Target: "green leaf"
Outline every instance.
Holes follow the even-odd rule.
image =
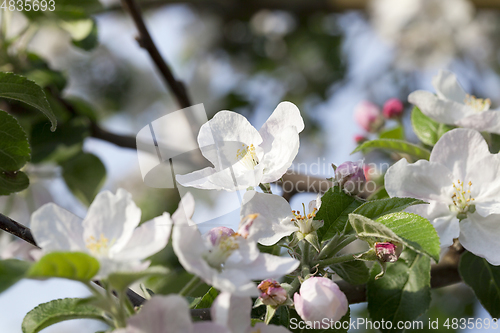
[[[494,318],[500,318],[500,266],[494,266],[490,264],[483,258],[478,257],[469,252],[466,252],[461,255],[459,266],[459,272],[464,282],[473,289],[476,296],[484,307],[490,314]]]
[[[35,333],[39,332],[45,328],[60,322],[73,319],[94,319],[104,321],[101,310],[93,306],[86,304],[81,304],[80,299],[76,298],[67,298],[50,301],[39,305],[29,312],[25,317],[22,324],[22,329],[23,333]]]
[[[419,253],[425,254],[431,257],[437,262],[439,259],[440,249],[439,244],[439,238],[435,229],[427,219],[415,214],[402,213],[394,213],[386,215],[374,221],[361,215],[353,214],[349,214],[349,220],[358,237],[365,240],[370,243],[377,241],[392,241],[401,243]]]
[[[30,263],[23,261],[15,259],[9,259],[5,260],[0,260],[0,293],[6,290],[23,278],[24,278],[31,265]]]
[[[387,130],[383,131],[379,136],[380,139],[393,139],[404,140],[404,131],[402,127],[401,126],[397,126],[397,127]]]
[[[387,270],[384,277],[375,280],[375,278],[381,271],[380,265],[373,265],[370,273],[371,277],[367,285],[367,292],[368,310],[373,321],[388,321],[392,322],[392,330],[380,330],[383,332],[402,332],[397,329],[397,322],[413,321],[425,312],[429,307],[431,299],[430,290],[430,259],[425,256],[419,255],[410,250],[405,250],[397,262],[387,265]]]
[[[52,123],[51,130],[55,131],[57,124],[57,119],[52,111],[42,88],[32,81],[22,76],[11,73],[6,73],[0,72],[0,98],[6,98],[20,101],[29,105],[37,109],[46,115]]]
[[[414,107],[411,116],[411,120],[414,131],[418,138],[425,144],[431,146],[435,145],[442,135],[454,127],[443,124],[437,122],[425,115],[420,111],[418,107]]]
[[[60,124],[56,132],[50,132],[45,122],[37,123],[32,127],[31,132],[32,162],[37,163],[51,161],[58,163],[65,161],[79,153],[82,148],[84,139],[89,135],[88,123],[85,119],[79,118],[75,118],[65,123]]]
[[[15,118],[4,111],[0,111],[0,171],[5,172],[12,172],[20,170],[30,159],[30,149],[26,134]]]
[[[395,197],[391,198],[370,201],[363,204],[354,211],[355,214],[362,215],[371,219],[376,219],[382,216],[387,214],[401,211],[412,205],[427,204],[427,202],[418,199],[410,198],[402,198]]]
[[[145,270],[136,272],[117,272],[109,274],[108,280],[113,289],[117,291],[122,291],[126,290],[129,286],[137,281],[147,277],[154,276],[164,276],[168,274],[170,270],[165,267],[161,266],[152,266]]]
[[[387,192],[385,188],[386,187],[382,185],[374,192],[370,194],[370,196],[366,199],[370,201],[373,200],[385,199],[390,197]]]
[[[81,281],[89,281],[99,272],[99,261],[88,254],[77,252],[53,252],[43,256],[39,261],[32,266],[28,273],[27,278],[42,279],[55,277]]]
[[[341,263],[331,265],[330,268],[338,274],[341,278],[347,282],[352,285],[356,285],[363,284],[367,282],[369,278],[369,270],[364,261],[354,260],[353,261],[349,261]]]
[[[19,192],[29,187],[29,180],[26,174],[21,171],[17,172],[0,172],[0,195],[8,195],[12,193]]]
[[[63,171],[62,175],[67,185],[74,195],[87,205],[90,205],[104,183],[106,176],[106,169],[104,165],[98,157],[89,153],[81,153],[65,162],[62,165]]]
[[[85,38],[79,39],[73,39],[72,44],[81,49],[86,50],[84,51],[89,51],[97,47],[99,41],[98,38],[98,30],[97,25],[93,19],[91,29]]]
[[[420,147],[416,145],[402,140],[388,139],[375,139],[377,140],[368,141],[363,143],[356,148],[351,154],[361,151],[364,153],[366,153],[374,149],[383,149],[407,154],[416,157],[420,159],[424,159],[428,160],[430,156],[430,151],[424,148]]]
[[[490,152],[494,154],[496,154],[500,152],[500,135],[498,134],[490,133],[491,138],[490,143]]]
[[[290,323],[290,314],[288,306],[279,306],[275,311],[272,316],[270,320],[270,324],[276,325],[279,326],[283,326],[287,329]],[[266,315],[265,319],[266,319],[268,312],[270,316],[269,312],[271,307],[270,306],[266,306]]]
[[[4,111],[0,111],[0,195],[8,195],[12,193],[21,191],[25,189],[29,186],[29,179],[25,173],[19,171],[30,159],[30,147],[27,139],[26,134],[16,119]]]
[[[321,206],[316,215],[315,220],[323,220],[325,225],[317,230],[319,241],[331,238],[335,234],[343,232],[348,220],[348,215],[361,205],[361,202],[354,197],[347,194],[338,186],[336,186],[329,189],[321,198]]]
[[[210,308],[216,297],[217,297],[219,293],[216,288],[211,287],[205,295],[201,298],[200,302],[196,304],[195,309]]]

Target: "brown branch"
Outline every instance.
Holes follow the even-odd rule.
[[[112,143],[120,147],[134,149],[136,149],[136,138],[132,137],[133,136],[118,135],[101,128],[99,125],[94,122],[90,122],[90,132],[92,137]]]
[[[282,180],[277,183],[282,187],[283,193],[284,198],[289,201],[295,194],[302,193],[325,193],[329,188],[333,186],[333,182],[325,179],[307,175],[295,173],[288,171],[282,176]]]
[[[189,108],[192,104],[183,83],[175,78],[171,70],[159,52],[151,37],[142,17],[142,12],[140,7],[135,0],[122,0],[123,5],[127,8],[138,30],[139,34],[138,41],[140,46],[146,50],[160,72],[167,85],[176,98],[181,108]]]

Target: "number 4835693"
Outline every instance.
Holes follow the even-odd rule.
[[[4,0],[0,7],[1,10],[18,11],[55,11],[55,1],[53,0],[12,0]]]

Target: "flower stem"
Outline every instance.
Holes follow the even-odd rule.
[[[301,264],[302,266],[302,277],[306,277],[310,272],[310,256],[309,258],[310,250],[310,245],[307,241],[303,241],[302,256]]]
[[[263,183],[259,184],[259,186],[263,191],[263,192],[268,194],[272,194],[271,188],[269,183],[261,184]]]
[[[179,293],[180,296],[187,296],[189,292],[193,291],[198,285],[199,281],[200,283],[200,278],[197,276],[193,276],[191,280],[185,285]]]
[[[293,295],[299,288],[301,284],[300,285],[300,281],[298,277],[295,277],[293,281],[290,283],[291,287],[288,293],[290,299],[293,299]]]
[[[341,239],[336,241],[333,239],[328,243],[326,245],[321,251],[318,255],[317,259],[323,259],[328,257],[332,257],[334,255],[343,248],[355,240],[356,240],[356,235],[350,235],[346,236],[340,236],[345,238]]]
[[[319,267],[323,267],[332,265],[333,264],[356,260],[353,257],[365,252],[361,252],[359,253],[352,253],[334,257],[317,261],[312,264],[315,265],[319,265]]]

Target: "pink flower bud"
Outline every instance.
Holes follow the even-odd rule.
[[[217,227],[210,230],[206,235],[207,239],[208,238],[212,245],[217,246],[215,245],[219,244],[221,239],[224,238],[232,236],[235,232],[231,229],[223,226],[219,227]]]
[[[384,119],[378,107],[374,104],[368,101],[361,101],[356,108],[354,113],[354,117],[359,126],[369,132],[377,132],[381,128],[384,123]]]
[[[354,195],[360,193],[363,189],[366,180],[363,168],[363,164],[362,161],[353,162],[349,161],[345,162],[338,166],[335,172],[336,179],[339,185],[347,192]]]
[[[395,244],[391,242],[378,242],[376,243],[375,244],[375,250],[376,254],[380,261],[385,262],[389,262],[391,263],[397,261],[402,251],[402,246],[398,245],[400,244]]]
[[[357,144],[360,144],[368,140],[367,139],[365,136],[361,135],[356,135],[355,134],[354,139]]]
[[[263,280],[258,286],[258,290],[259,289],[261,293],[260,297],[264,305],[268,305],[275,306],[285,303],[288,297],[286,290],[276,281],[271,279]]]
[[[404,108],[403,104],[399,99],[395,98],[390,98],[392,99],[387,100],[384,105],[383,108],[383,116],[388,119],[399,118],[402,114],[404,110]]]
[[[304,321],[321,321],[326,318],[330,320],[338,321],[348,312],[348,302],[345,295],[333,281],[327,278],[319,277],[311,277],[303,282],[300,288],[300,293],[295,293],[294,298],[295,308],[297,312]]]

